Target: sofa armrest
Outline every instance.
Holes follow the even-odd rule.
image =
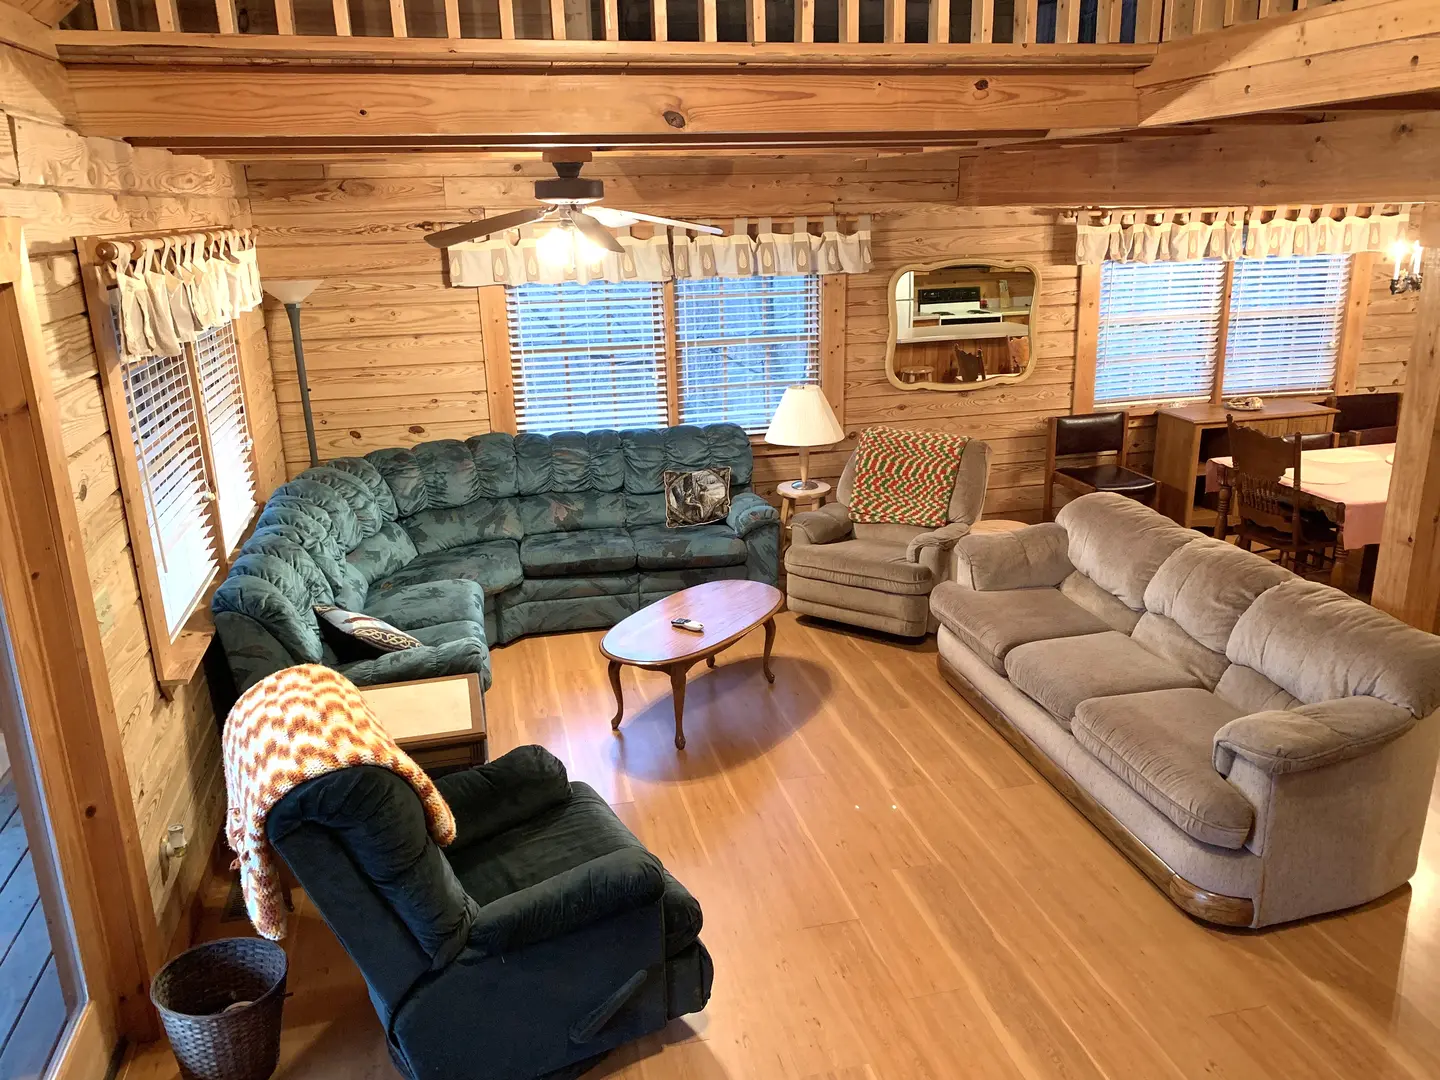
[[[613,916],[660,901],[664,888],[664,872],[659,859],[641,847],[625,847],[594,859],[528,887],[499,898],[480,908],[470,933],[469,945],[483,956],[498,956],[544,940],[560,937]]]
[[[1074,569],[1068,557],[1068,535],[1064,527],[1054,523],[1044,523],[1005,533],[969,533],[954,544],[956,580],[964,586],[980,592],[1058,586]]]
[[[476,638],[462,638],[431,646],[418,646],[345,665],[339,669],[350,681],[359,686],[424,679],[474,672],[480,675],[482,689],[488,690],[491,684],[489,651],[485,642]]]
[[[741,537],[766,524],[778,521],[778,511],[761,496],[753,492],[743,492],[732,500],[731,506],[726,518],[726,524]]]
[[[956,543],[968,535],[972,527],[969,521],[957,521],[913,537],[907,546],[906,559],[912,563],[922,562],[922,553],[929,549],[935,549],[941,552],[946,551],[954,547]]]
[[[491,762],[438,778],[434,783],[454,813],[457,831],[450,848],[454,850],[501,833],[570,798],[571,788],[564,764],[546,749],[536,744],[516,748]]]
[[[790,520],[792,545],[814,545],[838,542],[850,538],[853,532],[853,523],[846,507],[838,503],[830,503],[816,510],[797,514]]]
[[[1213,740],[1213,761],[1217,771],[1228,777],[1238,756],[1270,775],[1309,771],[1367,754],[1403,735],[1416,725],[1418,719],[1406,709],[1364,695],[1304,705],[1292,710],[1269,710],[1237,718],[1217,731]]]

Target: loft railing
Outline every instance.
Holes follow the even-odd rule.
[[[281,36],[574,41],[680,42],[962,44],[1151,44],[1317,6],[1332,0],[83,0],[64,22],[64,29],[82,31]]]

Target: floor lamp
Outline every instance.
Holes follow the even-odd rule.
[[[306,365],[304,357],[300,325],[300,305],[323,281],[319,279],[312,280],[280,280],[267,282],[264,287],[266,292],[284,305],[289,319],[300,395],[311,467],[317,466],[319,462]]]

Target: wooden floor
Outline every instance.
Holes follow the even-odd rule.
[[[531,638],[495,651],[495,688],[486,699],[494,754],[526,742],[542,742],[606,796],[627,823],[701,900],[717,978],[710,1008],[613,1057],[590,1076],[648,1080],[931,1080],[959,1078],[1421,1080],[1440,1077],[1440,796],[1432,800],[1424,858],[1412,887],[1360,911],[1261,933],[1208,930],[1177,911],[940,681],[931,644],[909,647],[803,621],[780,615],[773,689],[760,676],[758,633],[722,656],[718,670],[694,669],[687,692],[687,752],[674,751],[667,679],[624,668],[627,716],[619,738],[610,733],[611,698],[595,632]],[[303,903],[290,940],[293,962],[282,1078],[393,1077],[377,1023],[348,958]],[[175,1076],[168,1054],[154,1047],[128,1064],[127,1080]]]

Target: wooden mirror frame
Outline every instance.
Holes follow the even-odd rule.
[[[1038,267],[1032,263],[978,258],[953,257],[925,263],[909,263],[901,266],[892,274],[887,289],[887,308],[889,323],[885,360],[885,372],[888,380],[896,388],[905,391],[971,392],[997,386],[1010,385],[1024,381],[1034,372],[1038,359],[1037,336],[1037,316],[1042,289],[1042,277]],[[1029,327],[1030,348],[1028,361],[1022,371],[1012,374],[994,375],[975,382],[944,383],[931,381],[907,384],[899,378],[895,363],[898,340],[898,311],[896,293],[899,281],[904,274],[931,272],[949,267],[966,265],[983,266],[993,270],[1028,272],[1034,280]]]

